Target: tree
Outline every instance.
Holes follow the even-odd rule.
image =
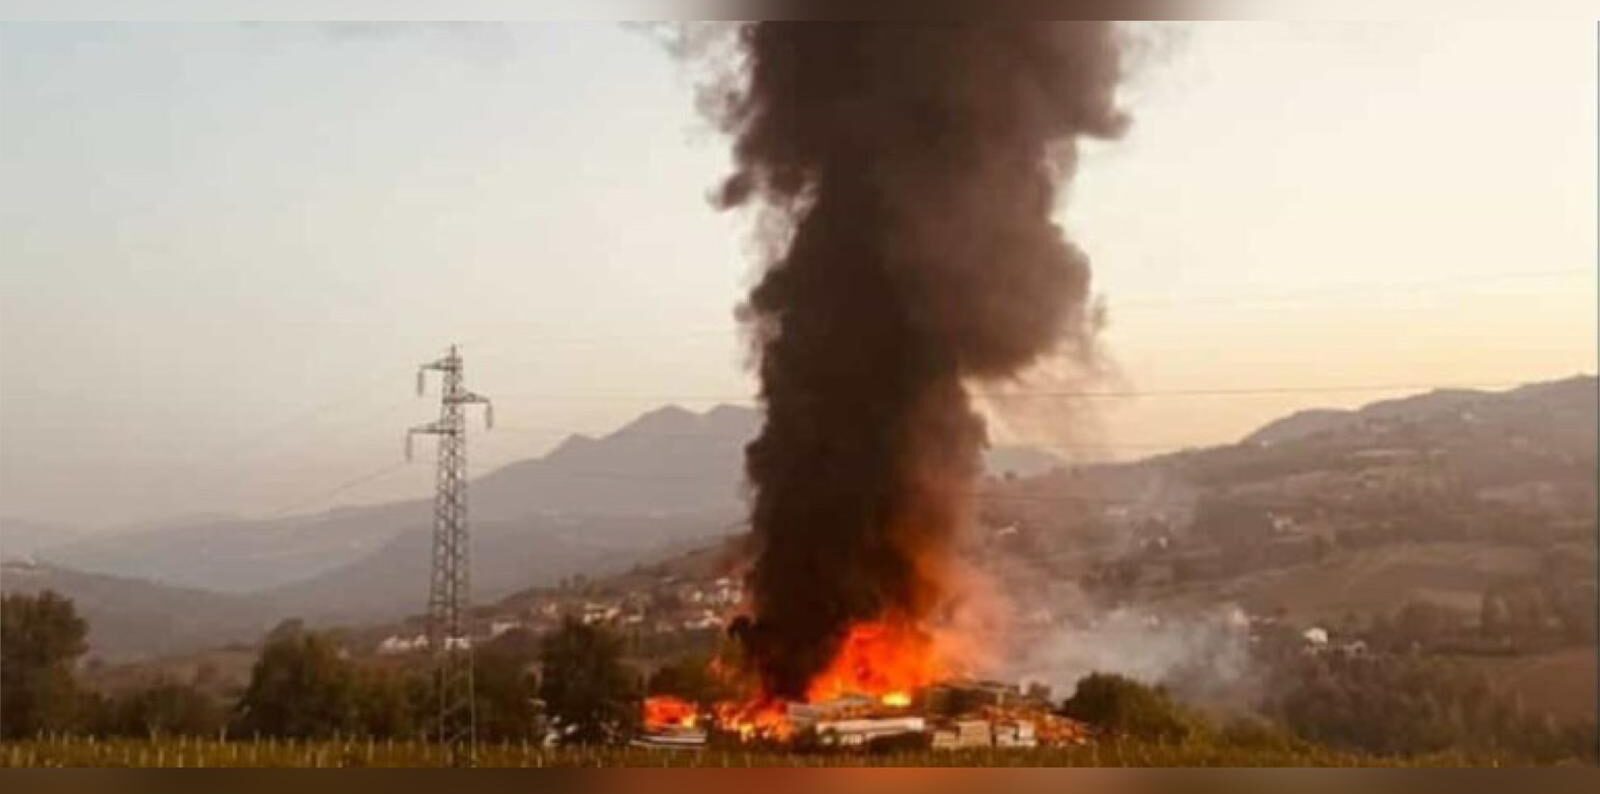
[[[1196,719],[1182,710],[1163,688],[1149,686],[1117,674],[1093,673],[1078,681],[1074,695],[1064,702],[1061,711],[1065,715],[1091,724],[1109,733],[1143,739],[1182,740],[1196,727]]]
[[[396,671],[372,668],[354,668],[352,672],[355,721],[353,732],[372,736],[406,738],[426,738],[432,730],[436,696],[430,676],[402,670]]]
[[[216,735],[224,726],[227,719],[223,709],[215,699],[190,686],[171,681],[164,681],[114,698],[104,705],[107,723],[99,727],[100,732],[128,736],[146,736],[152,739],[170,735]]]
[[[672,695],[701,705],[705,705],[734,696],[731,688],[720,678],[711,673],[710,658],[702,654],[692,654],[679,658],[660,667],[649,677],[646,688],[649,695]]]
[[[1268,699],[1265,708],[1298,736],[1317,743],[1382,754],[1420,754],[1444,751],[1512,753],[1514,757],[1542,762],[1593,757],[1594,723],[1557,726],[1543,714],[1527,712],[1518,700],[1494,686],[1480,669],[1436,657],[1403,655],[1344,658],[1334,655],[1300,657],[1276,672],[1270,688],[1279,691]]]
[[[72,674],[72,665],[86,650],[87,623],[77,615],[71,600],[47,590],[36,595],[10,594],[0,599],[0,694],[0,737],[13,738],[29,736],[45,730],[60,730],[69,727],[79,714],[80,695]]]
[[[238,726],[242,733],[295,737],[325,737],[340,733],[356,732],[360,729],[356,680],[353,671],[329,639],[319,634],[306,631],[295,622],[281,625],[270,633],[259,658],[253,668],[250,682],[237,707]]]
[[[479,737],[489,740],[541,738],[534,704],[538,694],[537,682],[527,669],[535,658],[534,652],[524,646],[521,630],[515,630],[483,646],[474,655],[475,696]]]
[[[539,692],[564,739],[581,743],[614,742],[627,735],[638,719],[638,700],[636,682],[621,663],[621,643],[614,635],[568,617],[558,629],[545,638],[541,651],[542,679]]]

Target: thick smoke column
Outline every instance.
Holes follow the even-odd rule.
[[[736,169],[718,196],[725,207],[758,203],[783,221],[781,245],[742,311],[757,343],[766,425],[747,451],[748,476],[755,490],[752,523],[757,556],[751,576],[754,618],[737,627],[768,694],[802,698],[808,681],[831,659],[847,626],[865,620],[925,621],[948,603],[946,564],[953,534],[966,518],[986,429],[969,404],[964,381],[1011,376],[1064,342],[1084,342],[1092,326],[1086,304],[1090,277],[1087,259],[1050,219],[1057,187],[1073,170],[1075,135],[1113,136],[1124,126],[1112,98],[1119,73],[1117,36],[1106,23],[960,25],[758,23],[740,29],[747,81],[727,98],[718,120],[736,139]]]

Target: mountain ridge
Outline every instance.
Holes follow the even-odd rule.
[[[1064,465],[1030,476],[992,479],[985,488],[1026,498],[1006,505],[1037,510],[1040,517],[1077,527],[1076,494],[1140,503],[1191,502],[1203,488],[1257,488],[1269,479],[1289,483],[1300,472],[1366,465],[1362,456],[1438,448],[1452,457],[1455,475],[1468,487],[1495,497],[1502,490],[1553,478],[1560,487],[1544,499],[1576,499],[1594,488],[1595,377],[1584,375],[1497,392],[1433,393],[1375,402],[1356,410],[1300,412],[1265,424],[1251,436],[1268,436],[1268,444],[1249,440],[1120,463]],[[701,414],[671,409],[588,442],[631,459],[611,476],[581,477],[603,463],[594,451],[570,452],[503,467],[473,482],[475,579],[482,602],[575,573],[614,572],[737,532],[746,513],[738,493],[743,445],[760,415],[733,405]],[[67,589],[82,588],[101,601],[102,637],[137,648],[153,648],[151,637],[164,633],[181,638],[163,649],[256,627],[260,615],[358,622],[420,613],[431,532],[426,500],[410,500],[257,523],[250,538],[297,574],[241,593],[200,586],[184,590],[169,581],[123,573],[74,570],[70,562],[47,558],[38,564]],[[134,589],[128,603],[155,602],[177,610],[244,616],[241,623],[208,618],[192,631],[148,611],[105,611],[106,594],[123,585]],[[226,578],[241,561],[225,558],[225,544],[200,545],[197,563]],[[1308,414],[1320,428],[1271,439],[1273,428]],[[171,542],[203,541],[209,525],[185,526]],[[566,505],[540,495],[560,487],[568,490]],[[182,595],[156,597],[142,585],[178,590]],[[608,508],[594,512],[564,508],[586,501]],[[322,541],[289,549],[277,548],[285,539]],[[360,533],[366,548],[349,547],[351,531]],[[655,484],[663,473],[684,476]],[[313,569],[301,564],[312,557],[321,564]],[[1586,470],[1587,485],[1571,478]]]

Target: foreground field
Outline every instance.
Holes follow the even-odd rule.
[[[1082,747],[908,752],[880,754],[791,753],[733,748],[692,751],[662,751],[631,748],[551,748],[509,743],[480,745],[476,766],[523,768],[558,767],[701,767],[705,768],[855,766],[1079,767],[1200,766],[1480,766],[1505,764],[1509,759],[1447,755],[1408,759],[1385,758],[1332,751],[1324,748],[1230,747],[1207,743],[1160,744],[1144,742],[1103,742]],[[191,739],[98,741],[72,737],[0,744],[0,767],[434,767],[450,765],[448,749],[436,744],[357,740],[310,742],[270,741],[229,742]]]

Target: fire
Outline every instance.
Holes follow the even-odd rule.
[[[656,730],[673,727],[694,728],[698,717],[698,710],[695,704],[686,700],[668,695],[659,695],[646,698],[643,704],[643,722],[646,728]]]
[[[923,688],[947,676],[949,672],[931,634],[907,621],[880,620],[857,623],[851,627],[830,665],[810,682],[806,699],[813,703],[852,694],[870,696],[889,706],[910,705],[910,693]]]
[[[909,620],[886,618],[852,624],[830,664],[810,681],[803,702],[815,704],[851,696],[867,697],[883,708],[902,709],[912,705],[915,693],[951,675],[948,649],[931,633]],[[797,731],[789,712],[790,702],[766,693],[754,693],[750,697],[713,704],[710,715],[717,727],[736,735],[743,741],[789,741]],[[680,698],[665,695],[648,698],[644,704],[644,726],[649,730],[696,727],[698,713],[694,704]],[[712,661],[712,672],[720,676],[733,676],[735,672],[724,668],[720,660]]]
[[[746,703],[725,702],[717,705],[716,712],[718,724],[737,733],[742,741],[760,740],[787,741],[794,734],[794,727],[788,716],[786,704],[780,701],[768,698],[762,698]]]

